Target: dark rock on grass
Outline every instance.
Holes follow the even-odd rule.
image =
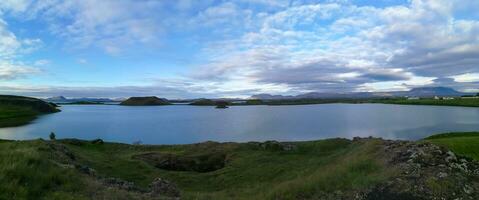
[[[226,159],[226,154],[219,152],[214,152],[212,153],[206,153],[194,155],[180,155],[165,153],[149,153],[137,155],[133,156],[134,159],[142,160],[158,168],[166,170],[179,171],[188,171],[205,172],[209,172],[217,170],[225,167]]]
[[[149,185],[150,191],[150,195],[154,197],[164,197],[162,196],[171,197],[180,197],[180,192],[176,185],[171,182],[161,178],[157,178]]]
[[[92,140],[91,143],[94,144],[104,144],[104,141],[101,139],[94,139],[96,140]]]
[[[267,142],[259,143],[259,145],[263,150],[276,151],[292,151],[296,149],[297,148],[296,145],[295,145],[291,143],[283,143],[276,141],[265,141]]]
[[[96,176],[96,170],[93,169],[87,166],[83,165],[75,165],[75,168],[80,172],[87,175],[92,176]]]
[[[135,185],[133,182],[124,181],[124,180],[116,178],[105,178],[100,181],[106,186],[111,187],[112,187],[128,191],[141,191],[141,189],[136,186]]]

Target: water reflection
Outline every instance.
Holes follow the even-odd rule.
[[[221,141],[303,140],[311,140],[335,137],[375,136],[391,139],[420,139],[433,133],[457,131],[479,131],[479,108],[424,106],[391,105],[373,104],[327,104],[325,105],[279,106],[240,106],[222,110],[215,109],[211,107],[177,106],[149,107],[134,107],[95,105],[74,105],[62,107],[62,112],[41,117],[29,125],[20,127],[0,129],[0,138],[7,139],[21,139],[48,138],[48,134],[52,131],[56,133],[58,138],[73,138],[90,139],[101,138],[108,141],[131,143],[138,140],[148,144],[179,144],[199,142],[208,140]]]

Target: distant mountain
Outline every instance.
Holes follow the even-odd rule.
[[[256,94],[258,95],[254,95],[249,98],[254,99],[260,99],[265,100],[282,99],[287,99],[294,98],[294,96],[288,96],[278,95],[262,94]]]
[[[53,102],[65,102],[69,100],[63,96],[55,96],[57,97],[52,97],[45,99],[46,101]]]
[[[289,99],[313,99],[349,98],[368,98],[391,97],[396,97],[413,96],[418,97],[451,96],[451,97],[455,96],[470,95],[470,94],[457,91],[451,88],[443,87],[421,87],[419,88],[414,88],[409,91],[403,91],[381,92],[364,92],[342,93],[322,93],[314,92],[302,94],[294,96],[273,95],[267,94],[260,94],[251,96],[250,99],[272,100]]]
[[[423,87],[421,88],[415,88],[411,90],[408,92],[408,96],[431,97],[434,96],[457,96],[466,95],[466,93],[459,92],[451,88],[443,87]]]
[[[82,102],[92,102],[101,103],[114,102],[116,101],[108,98],[86,98],[88,97],[82,98],[72,98],[70,99],[63,96],[58,96],[56,97],[52,97],[44,99],[44,100],[48,102],[59,103],[63,103]]]

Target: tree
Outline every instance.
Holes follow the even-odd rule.
[[[55,140],[56,138],[56,136],[54,132],[51,132],[49,136],[50,140]]]

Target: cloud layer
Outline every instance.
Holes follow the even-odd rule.
[[[192,64],[173,77],[162,77],[161,73],[157,74],[163,82],[151,81],[146,84],[90,87],[74,86],[65,87],[46,84],[40,88],[28,90],[36,95],[57,95],[68,93],[77,96],[111,96],[158,95],[176,97],[190,97],[196,95],[231,96],[244,96],[253,93],[275,93],[294,94],[313,91],[336,92],[402,90],[423,86],[446,86],[465,91],[479,91],[479,69],[479,3],[475,0],[448,0],[372,1],[366,4],[351,0],[299,0],[287,1],[279,0],[251,1],[247,0],[227,1],[198,1],[186,0],[174,1],[104,1],[82,0],[65,1],[55,0],[22,1],[5,1],[0,4],[1,15],[29,21],[43,20],[50,35],[60,38],[68,49],[99,49],[109,56],[130,55],[136,49],[151,48],[155,51],[169,51]],[[43,43],[37,39],[18,39],[5,22],[0,20],[0,80],[14,80],[40,71],[27,65],[17,56],[34,50]],[[27,91],[19,89],[29,86],[11,83],[8,88],[4,86],[3,91]],[[178,68],[183,66],[170,66],[170,68]]]

